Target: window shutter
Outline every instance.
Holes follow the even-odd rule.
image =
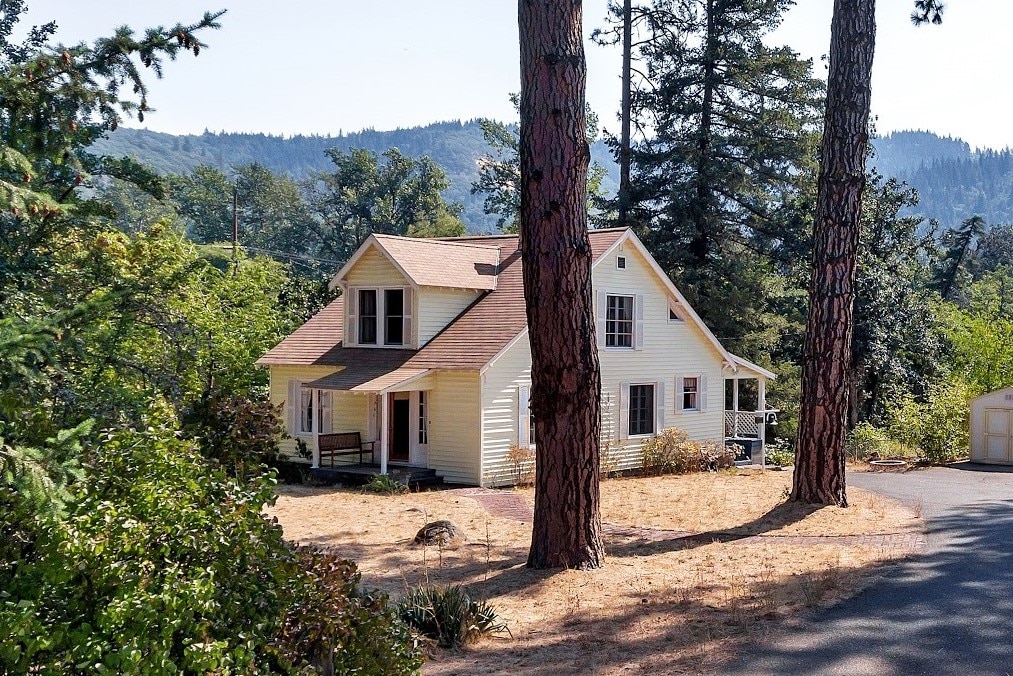
[[[707,411],[707,379],[705,375],[700,375],[698,378],[698,409],[701,411]]]
[[[633,341],[635,350],[642,350],[644,342],[644,296],[641,294],[636,294],[634,302],[635,305],[634,310],[635,316]]]
[[[619,413],[619,439],[628,439],[629,435],[629,416],[630,394],[630,383],[622,383],[620,392]]]
[[[517,428],[518,447],[527,449],[530,445],[529,416],[529,397],[530,391],[528,386],[519,386],[518,391]]]
[[[411,287],[403,287],[403,343],[405,347],[409,347],[414,346],[415,342],[413,338],[413,295]]]
[[[597,293],[596,340],[598,349],[604,348],[606,343],[606,325],[607,303],[607,297],[605,291],[599,290]]]
[[[301,400],[301,385],[299,381],[295,380],[289,380],[288,385],[288,393],[285,406],[286,414],[286,426],[288,433],[294,437],[299,430],[298,407]]]
[[[684,394],[684,380],[682,376],[676,376],[675,381],[675,410],[678,412],[684,410],[683,408],[685,399]]]
[[[665,384],[663,381],[655,382],[655,401],[656,407],[654,432],[658,433],[665,428],[665,423],[664,419],[665,411]]]
[[[358,290],[349,288],[345,296],[345,308],[347,319],[346,326],[345,345],[353,345],[357,344],[357,298]]]
[[[320,423],[319,428],[321,433],[329,435],[332,431],[332,392],[328,390],[320,390],[319,395]]]

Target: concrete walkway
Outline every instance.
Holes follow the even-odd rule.
[[[879,581],[850,601],[816,614],[803,627],[762,637],[726,672],[732,674],[872,674],[885,676],[895,674],[1010,674],[1013,667],[1013,474],[1001,468],[963,464],[949,468],[934,468],[898,474],[852,473],[848,485],[869,489],[919,507],[927,526],[927,549],[923,555],[891,568]]]

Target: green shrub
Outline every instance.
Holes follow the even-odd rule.
[[[497,614],[487,603],[472,599],[462,587],[456,585],[450,586],[422,585],[408,592],[398,600],[397,607],[401,619],[424,636],[434,640],[442,647],[456,648],[485,634],[508,632],[506,625],[499,621]]]
[[[892,438],[902,443],[919,449],[925,458],[936,463],[949,462],[967,456],[969,449],[969,402],[976,392],[961,378],[952,378],[930,387],[924,402],[920,402],[910,397],[906,397],[888,411],[890,418],[889,431]]]
[[[793,465],[795,461],[795,454],[793,444],[789,439],[780,438],[766,445],[765,450],[765,464],[781,467],[785,467]]]
[[[275,482],[266,474],[240,482],[206,461],[190,443],[180,438],[168,406],[152,407],[144,429],[112,432],[84,451],[90,459],[84,480],[74,486],[66,502],[66,515],[47,519],[30,558],[19,565],[0,599],[0,636],[17,638],[0,641],[0,673],[248,673],[267,670],[272,662],[267,647],[278,627],[285,606],[284,587],[297,569],[277,523],[263,514],[262,508],[273,501]]]
[[[667,428],[645,441],[641,452],[642,466],[646,474],[658,475],[671,473],[681,474],[720,469],[734,465],[734,451],[717,442],[698,442],[689,440],[686,432],[677,428]]]
[[[326,550],[300,547],[297,551],[298,562],[303,574],[292,587],[292,600],[275,643],[286,667],[294,669],[310,668],[315,673],[366,674],[416,674],[423,663],[421,647],[386,596],[378,592],[364,592],[359,586],[360,576],[354,563]]]
[[[389,475],[374,475],[367,484],[363,485],[363,491],[378,494],[389,495],[406,494],[409,490],[408,486],[393,476]]]
[[[866,422],[860,422],[847,434],[846,441],[848,455],[857,461],[875,455],[881,458],[891,457],[894,444],[885,432]]]

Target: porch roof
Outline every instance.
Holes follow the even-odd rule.
[[[736,355],[731,355],[733,359],[733,364],[736,372],[745,371],[748,378],[758,378],[770,380],[778,379],[776,374],[756,364]]]
[[[417,379],[429,373],[431,369],[419,368],[401,367],[390,370],[380,370],[371,367],[351,366],[344,369],[305,384],[304,387],[311,388],[354,392],[361,393],[377,393],[387,391]]]

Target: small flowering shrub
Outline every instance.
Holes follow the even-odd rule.
[[[671,474],[681,474],[715,470],[734,466],[734,451],[719,442],[700,442],[689,440],[687,432],[677,428],[667,428],[644,442],[642,449],[642,465],[645,472],[652,475]]]

